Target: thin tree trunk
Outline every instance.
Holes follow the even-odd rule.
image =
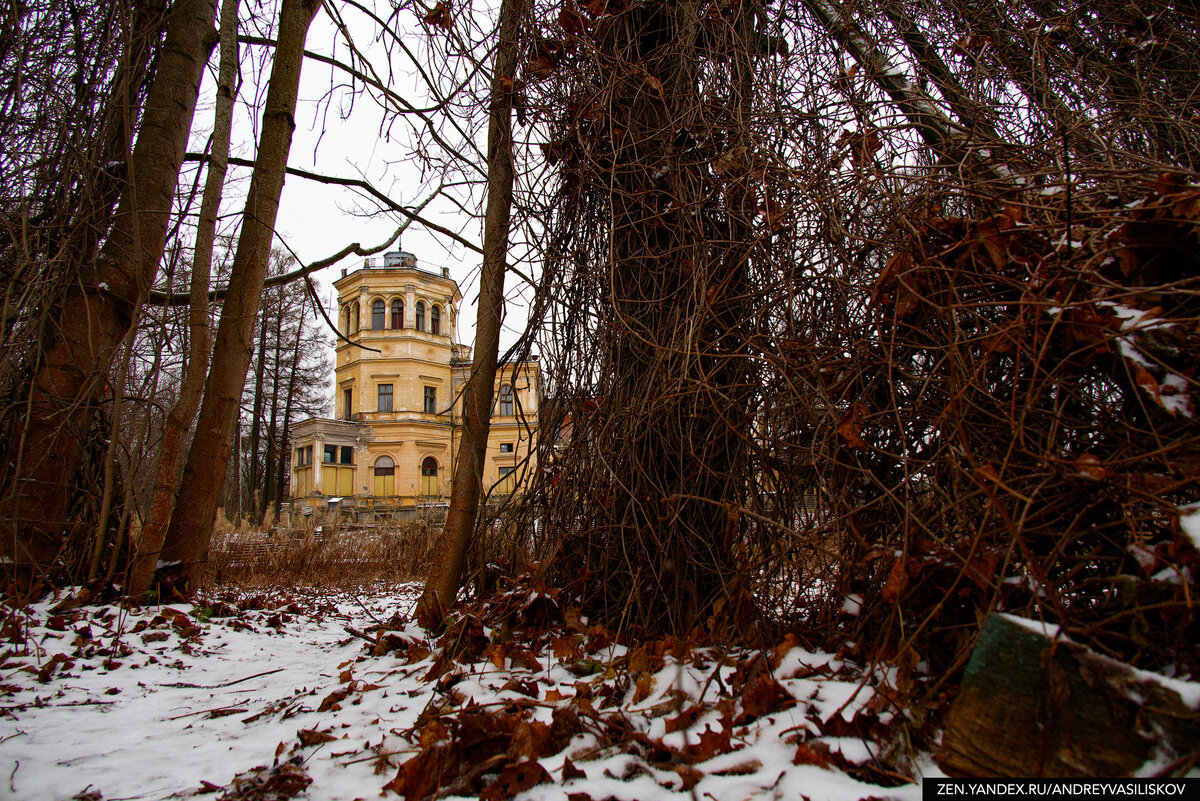
[[[257,520],[261,523],[273,499],[274,487],[275,466],[279,453],[277,436],[280,378],[280,345],[284,312],[283,293],[279,290],[276,294],[278,306],[275,330],[272,368],[272,393],[270,407],[270,416],[268,424],[266,454],[262,479],[262,491],[260,504],[256,512]]]
[[[210,158],[198,225],[189,291],[189,351],[178,399],[165,422],[156,474],[152,489],[147,520],[141,531],[129,581],[129,595],[140,595],[149,589],[167,528],[182,466],[187,432],[199,408],[208,367],[210,338],[207,296],[209,286],[217,217],[224,187],[230,139],[237,67],[237,29],[239,0],[223,0],[220,24],[220,61]]]
[[[132,332],[127,338],[123,356],[113,390],[110,425],[104,465],[100,510],[96,524],[87,578],[89,584],[98,577],[115,487],[115,475],[117,464],[117,451],[121,426],[122,409],[129,367],[133,349]],[[134,311],[134,320],[140,314],[141,304],[140,299]],[[114,549],[113,560],[118,555]]]
[[[436,552],[438,556],[430,572],[418,609],[418,620],[429,629],[440,624],[445,608],[452,604],[460,587],[466,556],[475,525],[481,492],[482,470],[489,433],[493,390],[496,372],[514,177],[511,118],[513,103],[512,88],[518,53],[518,31],[525,8],[524,0],[502,0],[500,15],[500,39],[492,75],[488,147],[488,193],[484,224],[483,263],[481,271],[479,305],[471,375],[463,393],[464,421],[462,440],[455,465],[451,498],[447,518]]]
[[[294,128],[294,118],[306,33],[321,4],[318,0],[282,0],[279,33],[265,107],[259,147],[226,296],[216,336],[212,364],[194,438],[163,552],[164,559],[182,561],[185,574],[184,590],[195,586],[199,567],[206,560],[222,482],[228,460],[250,358],[254,323],[259,311],[276,217]]]
[[[65,303],[60,319],[60,332],[34,377],[29,404],[29,423],[8,450],[24,462],[22,470],[0,500],[0,517],[7,529],[0,551],[22,571],[39,570],[54,562],[63,541],[68,490],[81,458],[81,432],[86,430],[95,413],[94,403],[119,345],[131,327],[137,303],[152,283],[162,256],[172,204],[192,122],[204,65],[216,40],[212,28],[217,0],[182,0],[172,11],[163,46],[112,230],[97,259],[85,269]]]
[[[290,463],[290,441],[288,437],[294,403],[293,399],[296,391],[296,380],[300,356],[306,307],[301,304],[288,381],[281,438],[280,457],[277,470],[275,503],[274,508],[277,520],[281,501],[284,494]]]
[[[261,439],[263,404],[263,388],[266,370],[267,319],[269,311],[265,311],[258,320],[259,334],[257,351],[255,355],[255,383],[251,414],[251,425],[249,439],[249,469],[247,485],[251,491],[250,502],[250,517],[256,515],[260,499],[258,495],[259,475],[259,447]]]

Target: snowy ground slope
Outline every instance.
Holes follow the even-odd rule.
[[[348,799],[423,795],[430,788],[471,797],[600,801],[604,799],[793,799],[920,798],[920,785],[880,786],[880,773],[857,768],[873,760],[877,746],[858,733],[867,710],[881,708],[874,690],[835,659],[784,643],[769,659],[667,647],[628,649],[582,633],[522,643],[462,625],[463,641],[478,640],[468,657],[449,658],[419,629],[392,616],[410,609],[417,592],[410,586],[350,592],[286,592],[132,611],[108,605],[52,614],[53,601],[4,613],[0,659],[0,797],[39,799],[276,798]]]

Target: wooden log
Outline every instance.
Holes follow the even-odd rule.
[[[1200,685],[1163,678],[1098,654],[1057,634],[1056,628],[998,613],[986,620],[949,713],[937,762],[951,777],[1131,777],[1150,759],[1164,764],[1200,751]]]

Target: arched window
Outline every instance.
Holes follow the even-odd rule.
[[[434,335],[440,335],[440,308],[436,305],[431,305],[430,312],[430,333]]]
[[[360,329],[359,305],[356,301],[352,306],[353,320],[352,332],[355,333]]]
[[[421,465],[421,495],[430,496],[439,494],[437,485],[438,465],[434,457],[430,456],[425,458]]]
[[[389,497],[395,495],[395,470],[393,460],[387,456],[381,456],[376,461],[374,467],[374,495],[378,497]]]
[[[343,334],[348,335],[352,332],[350,327],[351,321],[351,313],[350,306],[346,305],[343,309],[343,321],[342,330]]]
[[[499,392],[498,411],[498,416],[514,416],[514,392],[511,385],[502,385]]]
[[[385,327],[385,305],[383,301],[378,299],[372,302],[371,325],[372,330],[383,330]]]
[[[415,326],[418,331],[425,331],[425,307],[423,302],[418,301],[415,306]]]
[[[391,328],[395,330],[402,329],[404,324],[404,305],[402,300],[398,299],[393,299],[391,306]]]

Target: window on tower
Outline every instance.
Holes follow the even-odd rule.
[[[511,385],[503,385],[500,389],[499,393],[498,408],[497,414],[500,416],[513,416],[514,412],[514,392]]]

